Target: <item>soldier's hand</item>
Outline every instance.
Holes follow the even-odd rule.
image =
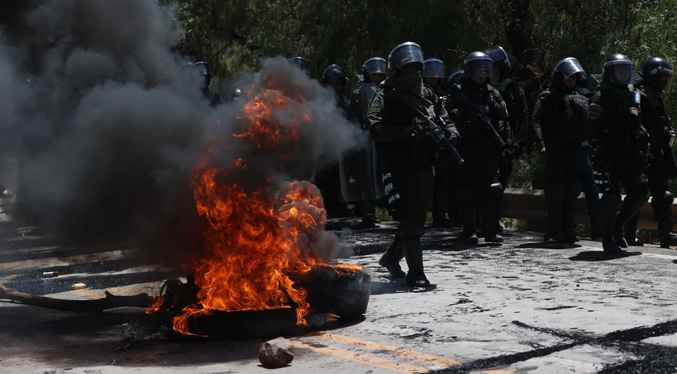
[[[461,141],[461,137],[460,134],[454,132],[450,132],[448,137],[447,137],[450,143],[455,146]]]
[[[506,144],[503,149],[501,155],[502,159],[510,161],[513,160],[514,155],[513,154],[513,149],[511,145],[510,144]]]
[[[427,132],[427,130],[422,123],[416,123],[411,126],[412,130],[411,132],[412,136],[413,137],[417,140],[421,140],[422,139],[426,136]]]

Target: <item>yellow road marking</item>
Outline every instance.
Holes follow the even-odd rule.
[[[295,340],[297,341],[292,341],[292,344],[297,347],[314,351],[320,353],[329,355],[365,364],[371,366],[378,367],[402,373],[422,373],[430,371],[426,368],[412,365],[404,363],[400,363],[393,361],[369,355],[337,348],[323,346],[321,347]]]
[[[440,367],[446,367],[454,365],[462,364],[464,361],[429,354],[410,350],[399,347],[387,345],[379,343],[347,336],[324,332],[320,332],[309,336],[312,336],[346,345],[351,345],[375,351],[384,351],[391,355]],[[512,372],[499,369],[490,369],[488,370],[470,372],[474,373],[509,374],[516,374]]]
[[[462,361],[434,355],[414,351],[394,346],[386,345],[374,342],[336,334],[322,332],[316,335],[321,338],[347,345],[351,345],[365,348],[370,350],[385,351],[394,356],[405,358],[405,359],[418,361],[442,367],[445,367],[462,363]]]

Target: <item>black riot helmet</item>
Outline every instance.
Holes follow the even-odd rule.
[[[515,65],[516,64],[514,56],[508,53],[504,48],[500,46],[496,46],[491,48],[484,51],[491,59],[494,67],[500,67],[500,77],[493,77],[496,78],[503,78],[503,79],[512,77]]]
[[[670,92],[672,81],[674,75],[674,71],[671,65],[666,59],[659,57],[649,57],[642,65],[640,74],[645,85],[648,85],[660,91]]]
[[[341,93],[349,89],[349,84],[348,75],[345,69],[340,66],[336,64],[332,64],[327,67],[324,71],[322,77],[322,81],[323,85],[332,87],[335,91]]]
[[[336,64],[332,64],[327,67],[324,71],[322,77],[322,82],[327,83],[333,78],[337,80],[341,80],[345,83],[347,79],[347,72],[343,68]]]
[[[374,57],[365,61],[362,68],[363,80],[365,81],[369,81],[369,76],[372,74],[382,74],[385,76],[387,73],[387,63],[385,59],[378,57]]]
[[[297,67],[308,75],[310,75],[310,62],[306,58],[298,56],[287,59],[289,63]]]
[[[464,61],[464,70],[465,76],[471,79],[474,77],[480,77],[489,78],[493,77],[493,62],[489,55],[483,52],[479,51],[475,51],[468,54]]]
[[[374,57],[365,61],[363,65],[363,74],[368,75],[376,73],[380,73],[385,74],[387,73],[387,64],[385,59],[378,57]]]
[[[212,74],[211,67],[209,63],[202,61],[198,61],[200,62],[191,63],[185,66],[185,69],[191,74],[191,78],[194,74],[199,81],[200,79],[202,89],[206,89],[210,86],[212,78]]]
[[[417,43],[411,42],[404,42],[393,48],[389,54],[388,59],[388,67],[393,74],[393,75],[397,75],[399,69],[405,65],[411,65],[415,67],[420,71],[422,70],[424,61],[421,47]]]
[[[604,59],[602,69],[603,81],[609,83],[617,85],[630,85],[633,81],[633,68],[634,64],[625,54],[613,54],[608,56]]]
[[[435,58],[425,59],[423,66],[422,77],[428,77],[445,78],[445,67],[444,63],[440,60]]]
[[[574,75],[579,75],[579,78],[585,78],[585,72],[581,65],[577,59],[573,57],[568,57],[558,61],[553,65],[551,72],[551,78],[554,80],[561,81],[562,78],[571,79]]]
[[[460,84],[462,78],[465,77],[465,71],[462,69],[458,69],[454,71],[449,75],[448,80],[451,83],[456,84]]]

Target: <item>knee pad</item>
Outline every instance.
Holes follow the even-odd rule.
[[[633,195],[633,199],[637,202],[638,205],[641,205],[645,203],[649,200],[649,195],[648,185],[644,184],[642,184],[638,187],[636,195]]]
[[[581,184],[579,183],[572,183],[567,186],[566,193],[566,198],[573,199],[574,199],[578,197],[581,191]]]
[[[621,208],[622,202],[620,195],[614,194],[605,194],[602,199],[602,204],[605,209],[617,210]]]
[[[475,200],[475,193],[472,187],[468,186],[459,186],[457,192],[459,200],[467,202],[474,202]]]
[[[503,194],[503,189],[501,183],[492,183],[487,189],[485,192],[487,200],[497,200],[501,198]]]
[[[424,223],[414,222],[400,222],[398,228],[399,235],[402,240],[406,240],[417,239],[423,236],[425,232]]]
[[[545,187],[545,193],[546,199],[551,200],[563,200],[565,196],[565,191],[564,186],[563,186],[559,184],[547,184]]]

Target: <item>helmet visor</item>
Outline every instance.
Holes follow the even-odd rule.
[[[414,43],[408,44],[401,45],[395,48],[391,53],[390,57],[390,61],[394,64],[396,68],[400,68],[407,64],[414,63],[418,63],[422,66],[424,61],[422,51],[418,45]]]
[[[659,89],[665,92],[670,92],[674,76],[674,72],[672,70],[664,69],[663,68],[658,84]]]
[[[610,83],[620,85],[627,85],[633,83],[633,63],[630,61],[614,61],[609,63],[605,68],[608,69],[608,78]]]
[[[424,62],[423,70],[422,75],[424,77],[432,77],[443,78],[445,75],[445,69],[444,65],[442,61],[437,59],[429,59]]]
[[[585,72],[577,59],[573,58],[567,58],[557,62],[553,69],[553,73],[558,72],[567,79],[572,79],[573,76],[580,74],[580,78],[585,78]]]
[[[385,74],[387,72],[386,65],[386,60],[379,58],[373,58],[368,60],[364,63],[363,68],[367,74],[381,73]]]
[[[493,66],[492,61],[488,60],[477,60],[473,61],[468,61],[468,71],[471,78],[478,78],[480,77],[489,78],[493,77]]]

